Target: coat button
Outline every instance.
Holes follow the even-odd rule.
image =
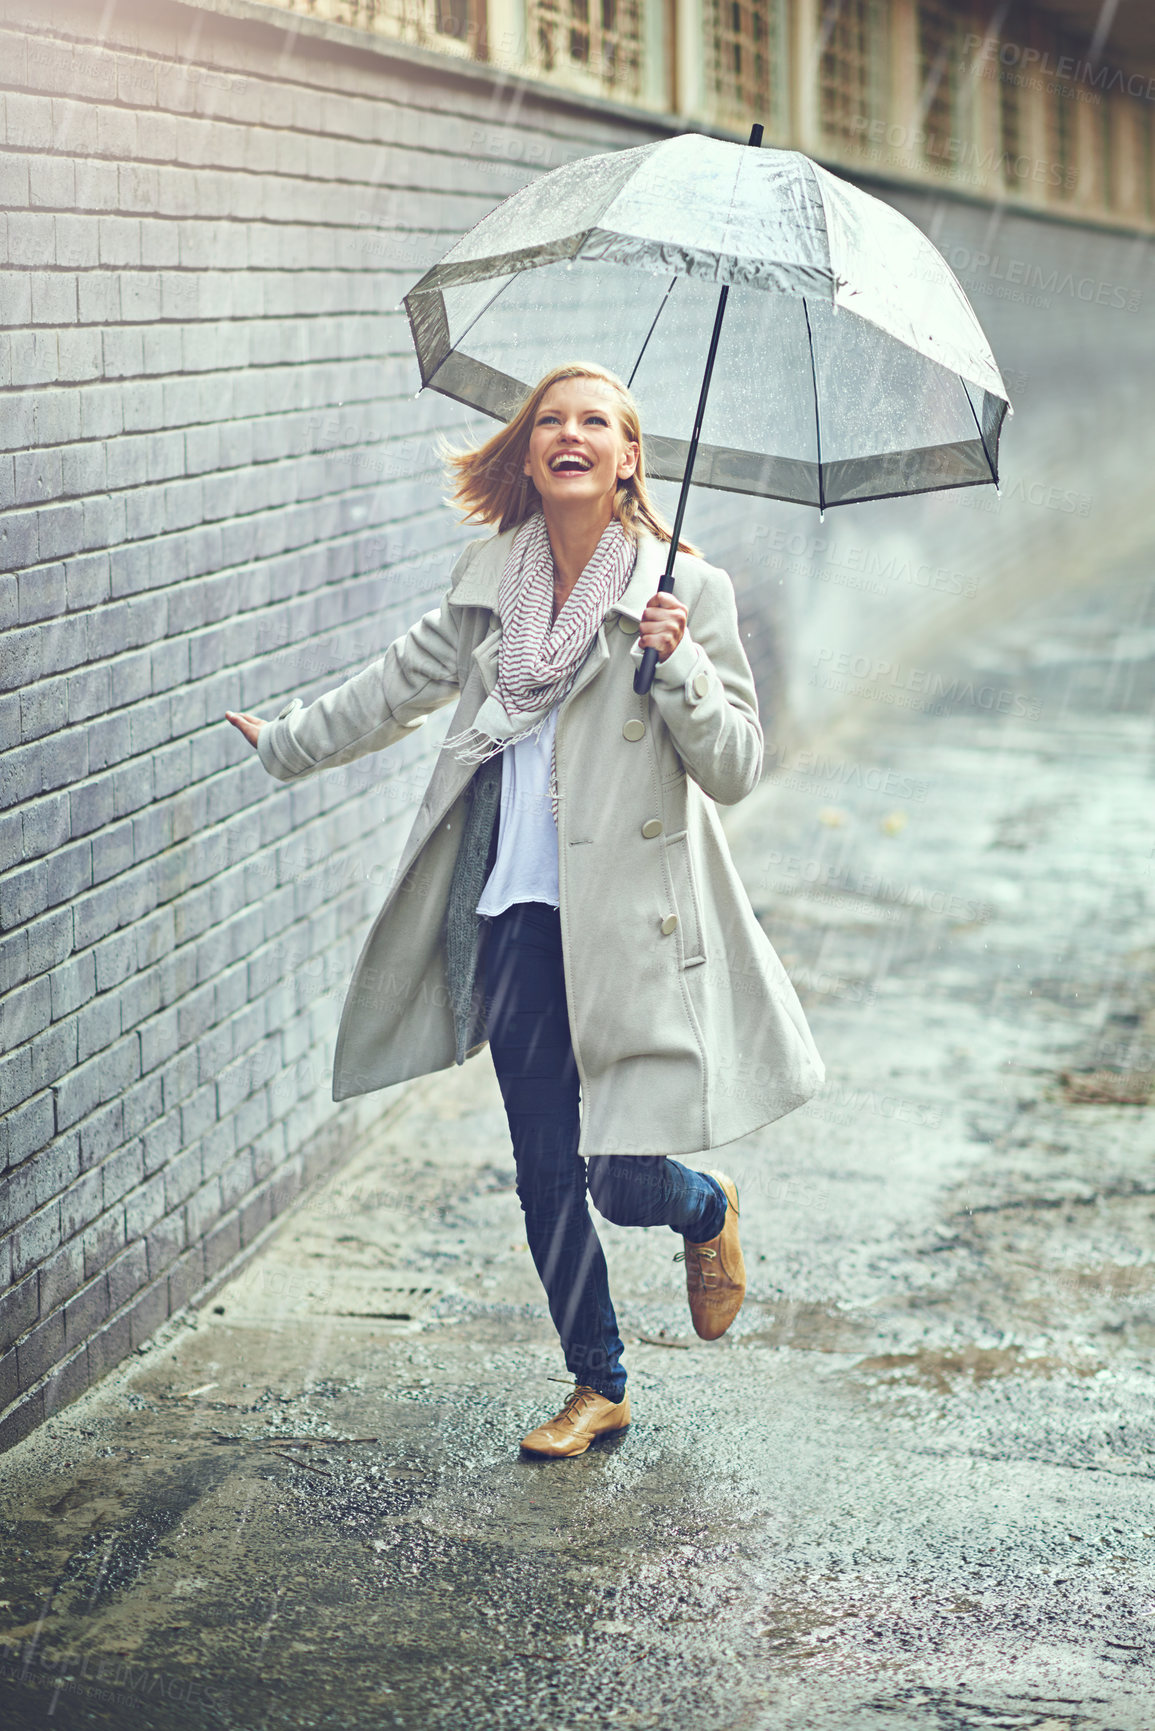
[[[632,634],[636,634],[640,629],[639,623],[623,615],[619,616],[619,628],[623,633]]]
[[[641,832],[642,836],[647,839],[652,839],[658,836],[662,831],[662,821],[656,818],[651,818],[642,825]]]
[[[660,928],[662,935],[671,935],[676,928],[678,922],[676,915],[669,915],[662,920]]]
[[[703,697],[708,693],[710,681],[708,673],[703,671],[694,676],[692,683],[692,689],[696,696]]]
[[[645,724],[639,719],[634,718],[627,721],[624,725],[622,731],[624,738],[629,741],[640,741],[645,735]]]
[[[298,698],[294,698],[280,711],[276,719],[281,720],[285,719],[297,709],[302,707],[302,701]]]

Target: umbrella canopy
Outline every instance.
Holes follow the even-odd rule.
[[[627,381],[640,405],[648,475],[681,482],[720,287],[729,287],[729,313],[718,346],[692,480],[703,485],[823,507],[931,490],[998,482],[998,437],[1010,404],[990,347],[962,288],[933,244],[902,214],[795,151],[755,148],[690,133],[638,148],[577,160],[543,176],[503,202],[457,242],[405,298],[423,385],[501,420],[510,420],[535,382],[552,366],[573,359],[597,360]]]

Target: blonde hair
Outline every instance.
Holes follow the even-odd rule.
[[[638,527],[643,525],[659,540],[668,543],[673,532],[649,496],[645,475],[639,409],[627,386],[614,373],[596,363],[574,362],[553,367],[531,390],[509,422],[480,446],[459,450],[442,442],[440,454],[451,479],[452,495],[446,502],[466,511],[464,523],[496,524],[499,533],[518,526],[541,508],[541,497],[532,479],[523,472],[532,428],[542,400],[554,385],[567,379],[590,379],[605,385],[616,399],[621,430],[626,440],[637,442],[639,455],[633,476],[620,478],[611,509],[631,538],[636,539]],[[678,549],[698,556],[698,548],[679,538]]]

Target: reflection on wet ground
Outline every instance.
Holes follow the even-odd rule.
[[[1141,619],[1146,572],[1119,570],[1110,583],[956,648],[962,671],[1039,697],[1038,714],[871,713],[828,744],[827,759],[887,772],[828,784],[785,772],[727,819],[751,898],[800,986],[830,1077],[811,1105],[724,1152],[741,1185],[750,1299],[727,1338],[707,1346],[690,1329],[670,1232],[602,1228],[628,1350],[635,1421],[626,1433],[571,1462],[520,1458],[517,1438],[560,1404],[562,1367],[521,1227],[499,1094],[486,1058],[415,1088],[378,1141],[292,1214],[256,1260],[196,1315],[4,1458],[4,1725],[174,1730],[401,1727],[408,1731],[580,1731],[602,1725],[692,1731],[951,1731],[974,1727],[1142,1731],[1152,1723],[1155,1178],[1149,1097],[1134,1080],[1155,1070],[1150,812],[1151,661],[1116,656],[1102,621]]]

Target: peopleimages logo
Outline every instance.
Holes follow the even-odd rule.
[[[949,713],[955,706],[975,708],[1001,714],[1038,719],[1043,706],[1037,697],[956,677],[948,678],[934,669],[907,667],[884,658],[825,648],[818,651],[808,683],[904,708],[918,709],[933,715]]]
[[[1088,86],[1100,92],[1117,91],[1146,101],[1155,97],[1155,77],[1135,72],[1127,73],[1106,63],[1095,63],[1067,55],[1055,56],[1050,51],[969,32],[964,38],[964,54],[975,56],[972,64],[995,63],[1005,68],[1014,68],[1023,73],[1055,78],[1075,86]]]
[[[943,251],[943,255],[954,270],[968,276],[982,275],[996,282],[1034,292],[1050,299],[1064,295],[1091,305],[1107,306],[1133,313],[1138,310],[1141,300],[1141,290],[1089,277],[1075,278],[1071,272],[1060,274],[1057,268],[1046,272],[1043,266],[1018,258],[1004,258],[1000,255],[956,245]]]

